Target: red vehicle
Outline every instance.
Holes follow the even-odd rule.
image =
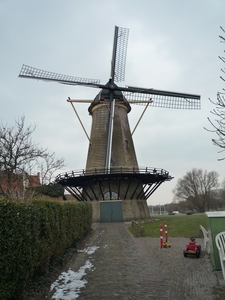
[[[201,253],[201,246],[197,244],[194,237],[192,237],[191,236],[190,241],[186,246],[184,251],[183,252],[184,257],[188,257],[186,256],[191,255],[193,256],[194,255],[198,258],[200,257]]]

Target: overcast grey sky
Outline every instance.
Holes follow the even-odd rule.
[[[126,81],[121,84],[201,95],[202,110],[177,110],[157,108],[148,109],[134,135],[134,140],[139,166],[162,168],[170,172],[175,178],[170,182],[163,183],[148,201],[149,204],[163,204],[171,202],[173,198],[172,191],[178,180],[194,167],[209,171],[217,171],[220,175],[220,182],[225,177],[224,166],[225,161],[217,161],[221,156],[217,147],[213,146],[211,140],[215,135],[204,130],[204,126],[210,128],[207,118],[214,107],[208,99],[216,100],[216,93],[222,90],[224,84],[219,77],[223,66],[218,56],[223,55],[224,47],[219,38],[222,33],[220,26],[224,26],[225,0],[191,0],[187,1],[173,0],[142,0],[138,1],[118,0],[111,1],[101,0],[90,1],[64,0],[42,0],[36,1],[0,0],[0,80],[1,122],[12,125],[15,118],[25,115],[27,125],[36,124],[37,128],[33,136],[35,141],[55,152],[58,158],[64,157],[67,166],[62,172],[69,170],[77,170],[85,168],[88,145],[88,141],[70,105],[66,100],[69,95],[73,99],[94,99],[99,90],[85,87],[75,87],[40,81],[17,78],[23,64],[58,73],[101,80],[103,84],[109,80],[114,30],[114,26],[130,28],[126,69]],[[77,109],[89,134],[91,126],[91,118],[87,113],[88,104],[76,104]],[[130,125],[132,130],[144,107],[133,106],[129,115]]]

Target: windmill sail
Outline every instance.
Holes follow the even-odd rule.
[[[105,164],[105,169],[107,170],[110,168],[111,164],[112,140],[113,136],[114,117],[115,107],[114,90],[115,88],[114,81],[121,82],[119,81],[124,81],[125,77],[125,67],[127,48],[128,36],[129,30],[125,28],[120,28],[116,26],[115,28],[114,39],[112,59],[111,70],[111,75],[110,84],[114,89],[110,89],[109,96],[109,107],[108,118],[107,141],[106,147]]]
[[[126,58],[128,41],[129,33],[129,29],[125,28],[118,27],[116,26],[115,28],[114,41],[112,58],[111,69],[111,77],[113,82],[120,82],[125,81],[125,76]]]
[[[154,107],[166,108],[179,109],[189,109],[191,110],[196,109],[200,109],[201,107],[200,96],[193,95],[189,94],[185,94],[173,92],[167,92],[155,90],[150,90],[149,93],[144,93],[125,91],[123,93],[126,98],[129,102],[131,104],[139,104],[146,105],[146,103],[148,103],[150,99],[152,100],[149,106]]]
[[[21,71],[20,72],[19,77],[30,79],[34,79],[46,81],[54,81],[62,84],[75,85],[87,85],[95,87],[99,87],[100,81],[99,79],[92,79],[77,77],[72,76],[68,75],[64,75],[39,69],[26,65],[22,65]]]

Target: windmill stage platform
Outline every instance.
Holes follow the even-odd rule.
[[[92,203],[93,211],[93,222],[122,221],[130,221],[134,219],[149,219],[149,214],[146,200],[150,197],[155,190],[164,182],[173,179],[167,171],[163,169],[143,167],[138,168],[118,167],[114,167],[109,169],[97,169],[97,168],[85,170],[73,171],[60,174],[56,177],[55,182],[56,183],[62,186],[78,201],[89,201]]]

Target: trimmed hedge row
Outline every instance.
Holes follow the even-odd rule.
[[[27,283],[35,274],[42,273],[49,267],[49,263],[53,258],[63,254],[66,249],[74,245],[84,237],[91,228],[92,220],[92,207],[90,203],[61,202],[37,200],[32,202],[22,203],[18,203],[6,201],[0,201],[0,300],[13,299],[18,299]]]

